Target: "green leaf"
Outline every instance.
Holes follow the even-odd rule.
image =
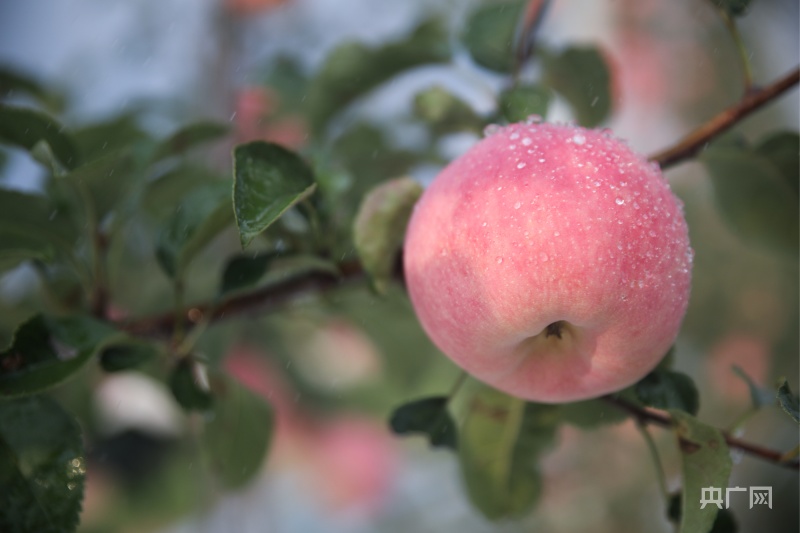
[[[204,143],[216,140],[226,135],[229,131],[229,126],[214,122],[203,121],[188,125],[180,129],[164,141],[156,148],[153,161],[158,161],[176,155],[180,155],[197,146]]]
[[[135,161],[131,151],[122,151],[102,156],[76,169],[55,181],[56,186],[69,186],[82,200],[81,204],[86,210],[85,202],[89,201],[96,217],[99,222],[124,200],[129,198],[132,187],[135,167]],[[82,196],[88,194],[88,199]]]
[[[546,116],[551,97],[551,92],[546,88],[536,85],[528,85],[526,86],[519,86],[505,91],[501,93],[499,103],[501,113],[506,120],[511,123],[526,120],[530,115]]]
[[[226,379],[222,390],[214,402],[213,418],[206,424],[203,436],[203,442],[208,453],[213,467],[224,485],[229,488],[238,488],[249,482],[258,474],[266,456],[273,435],[275,422],[272,408],[259,397],[235,381]]]
[[[390,426],[393,432],[399,435],[418,434],[426,434],[432,447],[445,447],[457,450],[457,428],[447,409],[448,397],[431,397],[417,400],[404,404],[395,409],[390,418]]]
[[[571,403],[562,405],[562,421],[585,429],[592,429],[611,424],[618,424],[628,419],[629,415],[624,411],[613,406],[608,403],[598,399],[589,400]]]
[[[471,131],[479,133],[483,130],[483,120],[477,116],[472,108],[440,86],[435,86],[420,92],[414,97],[414,114],[429,125],[435,135],[441,135],[463,131]]]
[[[11,345],[0,353],[0,398],[5,397],[34,394],[56,385],[74,374],[95,354],[107,343],[123,335],[109,326],[90,317],[78,316],[55,318],[38,314],[21,324],[15,332]]]
[[[468,19],[462,40],[473,59],[478,65],[500,73],[508,73],[513,69],[515,62],[515,55],[514,51],[516,30],[521,18],[526,2],[518,0],[497,2],[481,6],[471,13]]]
[[[138,124],[138,119],[135,113],[128,112],[100,122],[88,124],[73,130],[72,136],[86,162],[114,153],[127,150],[137,155],[137,160],[144,161],[148,158],[152,149],[152,139]]]
[[[242,248],[246,248],[253,239],[271,225],[287,210],[312,194],[316,187],[312,171],[298,155],[276,144],[257,141],[251,143],[237,146],[234,151],[234,185],[233,198],[234,210],[241,240]]]
[[[736,17],[744,15],[749,7],[751,0],[712,0],[716,6],[726,11],[730,16]]]
[[[578,122],[587,127],[597,126],[607,118],[612,108],[611,91],[611,73],[601,52],[596,47],[570,47],[559,53],[549,53],[542,50],[541,55],[543,60],[544,76],[546,83],[565,98],[571,106]]]
[[[83,499],[86,468],[80,428],[76,421],[53,400],[44,396],[31,397],[0,402],[0,531],[7,533],[65,533],[74,531],[78,524]]]
[[[756,153],[770,161],[790,186],[797,195],[800,191],[800,135],[795,132],[780,132],[771,135],[761,141],[755,148]]]
[[[213,183],[219,183],[221,176],[206,167],[190,164],[183,164],[169,170],[152,181],[148,182],[144,188],[142,199],[142,205],[148,214],[158,219],[163,219],[175,213],[176,207],[191,190],[203,187]]]
[[[634,391],[638,399],[646,405],[661,409],[678,409],[693,415],[697,414],[699,407],[699,395],[693,380],[685,374],[669,370],[661,370],[657,369],[646,376],[634,386]]]
[[[194,359],[190,357],[183,357],[172,371],[169,378],[169,387],[179,404],[187,411],[197,410],[198,411],[207,411],[211,409],[215,403],[214,398],[206,385],[199,379],[199,375],[202,370]]]
[[[56,255],[55,250],[51,244],[45,241],[6,231],[0,226],[0,272],[4,272],[11,269],[28,260],[36,260],[44,262],[49,262],[55,259]]]
[[[167,274],[172,278],[181,277],[194,256],[201,250],[232,221],[232,212],[230,208],[230,184],[218,182],[197,187],[186,194],[172,215],[166,222],[157,239],[156,255],[159,263]]]
[[[738,525],[732,512],[726,508],[719,510],[709,533],[735,533],[739,530]],[[679,492],[670,497],[667,514],[669,519],[674,523],[680,523],[682,512],[681,506],[682,494]]]
[[[126,370],[137,367],[155,358],[159,352],[152,344],[142,341],[130,339],[123,342],[115,343],[105,347],[100,353],[99,359],[101,367],[107,372],[114,372]]]
[[[715,199],[721,215],[727,223],[744,242],[766,249],[783,252],[796,257],[800,235],[797,222],[800,215],[798,208],[798,198],[788,181],[771,159],[750,150],[725,146],[712,146],[699,156],[706,167],[714,185]]]
[[[63,166],[69,169],[75,168],[81,161],[77,147],[70,135],[66,133],[63,126],[51,117],[37,110],[0,105],[0,142],[18,146],[27,150],[32,150],[37,143],[42,140],[46,141]]]
[[[330,119],[354,100],[401,72],[424,64],[447,62],[450,58],[447,30],[441,20],[431,19],[420,24],[405,40],[389,43],[379,47],[372,48],[362,44],[353,42],[342,44],[331,52],[310,84],[308,98],[308,108],[314,132],[322,132]]]
[[[793,394],[790,389],[787,381],[785,379],[779,386],[777,393],[777,399],[782,409],[796,422],[800,422],[800,402],[798,399],[798,395]]]
[[[727,486],[732,466],[732,462],[726,442],[720,430],[702,423],[692,416],[680,410],[670,410],[682,458],[683,485],[681,526],[680,533],[707,533],[711,530],[719,509],[716,504],[707,504],[701,510],[702,489],[715,488],[721,489],[723,495]]]
[[[532,509],[541,491],[541,481],[537,463],[540,456],[553,442],[559,419],[559,407],[529,403],[485,387],[472,399],[459,442],[459,456],[462,472],[471,501],[487,518],[494,520],[522,516]]]
[[[272,261],[281,254],[277,252],[269,252],[267,253],[254,255],[241,255],[231,258],[226,265],[222,278],[219,294],[222,296],[254,285],[263,277]]]
[[[411,178],[400,178],[386,182],[371,191],[364,199],[356,217],[353,230],[355,247],[365,270],[372,278],[373,285],[378,293],[384,293],[392,279],[398,254],[402,246],[406,228],[415,204],[423,192],[423,188]]]
[[[750,393],[752,405],[754,409],[759,409],[764,406],[773,404],[774,398],[772,392],[760,387],[746,374],[742,368],[736,365],[731,366],[733,373],[742,379],[747,385]]]

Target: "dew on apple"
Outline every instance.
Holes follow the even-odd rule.
[[[536,114],[530,114],[526,119],[525,123],[528,125],[532,125],[541,123],[543,119],[540,115]]]
[[[575,144],[579,145],[583,145],[586,141],[586,139],[584,135],[580,133],[576,133],[572,138],[572,140]]]
[[[525,146],[529,146],[532,144],[532,140],[528,137],[526,137],[522,139],[521,143]]]
[[[519,201],[517,201],[514,205],[514,209],[519,209],[521,207],[522,203]]]
[[[521,169],[525,168],[526,164],[527,163],[521,162],[517,164],[517,168],[520,169]]]
[[[501,129],[500,125],[494,124],[489,124],[484,128],[483,133],[484,137],[489,137],[494,135],[499,132]]]
[[[619,197],[618,196],[615,200],[615,203],[618,205],[623,205],[625,202],[623,198]]]
[[[519,133],[515,132],[511,134],[509,138],[512,140],[516,140],[519,139],[520,136]]]

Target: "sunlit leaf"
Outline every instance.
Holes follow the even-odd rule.
[[[391,281],[395,267],[398,254],[402,246],[406,228],[415,204],[423,192],[422,187],[411,178],[401,178],[388,181],[372,190],[365,198],[356,217],[353,230],[355,246],[364,267],[371,277],[375,288],[379,293],[383,293]]]
[[[634,390],[639,400],[646,405],[661,409],[679,409],[693,415],[697,414],[699,407],[699,394],[693,380],[685,374],[674,371],[657,369],[646,376],[635,385]]]
[[[579,123],[588,127],[597,126],[607,118],[612,108],[611,91],[611,73],[601,52],[596,47],[570,47],[560,52],[556,53],[542,51],[544,78],[547,84],[564,97],[570,104]]]
[[[0,402],[0,531],[7,533],[66,533],[74,531],[78,524],[84,492],[86,466],[80,428],[76,421],[53,400],[44,395]]]
[[[798,399],[798,395],[792,393],[786,380],[784,380],[780,385],[777,392],[777,400],[782,409],[796,422],[800,422],[800,402]]]
[[[541,478],[538,468],[539,457],[552,444],[559,419],[560,407],[529,403],[485,387],[472,399],[459,442],[459,454],[462,472],[471,501],[487,517],[493,520],[523,516],[532,509],[541,491]]]
[[[244,249],[259,234],[265,230],[287,210],[313,193],[316,187],[312,171],[298,155],[276,144],[258,141],[237,146],[234,152],[234,179],[233,204],[242,246]]]
[[[162,229],[158,237],[156,253],[160,265],[170,277],[180,277],[188,266],[192,258],[201,250],[233,220],[233,214],[230,205],[230,183],[210,183],[192,190],[184,197]]]
[[[208,453],[213,468],[226,487],[231,488],[238,488],[253,480],[259,472],[267,453],[274,429],[274,416],[272,408],[258,396],[233,380],[224,379],[222,389],[215,399],[210,421],[206,424],[203,434],[203,442]]]
[[[518,0],[489,3],[481,6],[471,13],[467,21],[466,26],[462,39],[473,60],[479,65],[492,70],[503,73],[510,72],[515,64],[515,55],[514,48],[516,31],[522,15],[526,2]]]
[[[51,117],[37,110],[0,105],[0,142],[18,146],[30,151],[41,140],[46,140],[53,152],[64,166],[69,169],[74,168],[80,164],[81,158],[75,142],[60,123]]]
[[[395,409],[390,418],[390,426],[393,432],[399,435],[420,434],[426,435],[432,447],[445,447],[457,450],[457,429],[454,422],[447,409],[448,398],[444,397],[430,397],[408,402]]]
[[[321,132],[331,118],[354,100],[394,76],[408,69],[422,65],[447,61],[450,57],[447,32],[442,22],[436,18],[421,24],[405,39],[373,48],[360,43],[351,42],[340,45],[330,53],[310,84],[308,98],[308,107],[314,131]]]
[[[701,533],[710,531],[715,521],[719,508],[714,504],[700,505],[704,495],[703,489],[716,488],[720,489],[723,495],[728,484],[732,463],[728,447],[720,430],[702,423],[692,416],[680,410],[670,410],[682,458],[683,488],[681,510],[680,533]]]
[[[58,384],[74,374],[94,355],[105,345],[115,339],[119,339],[123,335],[111,327],[90,317],[80,316],[58,318],[50,317],[39,314],[34,316],[19,326],[14,335],[11,345],[0,353],[0,398],[5,397],[34,394]]]

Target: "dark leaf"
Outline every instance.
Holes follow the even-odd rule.
[[[77,167],[82,162],[77,147],[73,139],[55,119],[37,110],[0,105],[0,142],[18,146],[31,151],[37,143],[43,140],[47,142],[53,152],[64,167],[70,169]]]
[[[528,403],[485,387],[472,399],[459,442],[459,455],[462,472],[471,501],[487,518],[495,520],[522,516],[532,509],[541,491],[541,478],[538,468],[539,456],[552,445],[559,420],[560,407]]]
[[[143,341],[133,340],[128,340],[124,342],[115,343],[105,347],[100,353],[100,364],[104,371],[109,372],[116,372],[138,367],[146,362],[155,358],[158,352],[156,348],[151,344]]]
[[[399,435],[420,434],[426,435],[432,447],[445,447],[457,450],[457,429],[454,422],[447,409],[448,398],[444,397],[430,397],[406,403],[395,409],[392,414],[389,423],[393,432]]]
[[[197,362],[190,357],[184,357],[175,367],[169,377],[169,386],[174,396],[180,405],[187,411],[197,410],[198,411],[207,411],[211,409],[215,402],[213,396],[207,386],[200,378],[200,373],[204,370],[199,367]]]
[[[117,207],[125,200],[129,198],[133,185],[135,162],[132,154],[128,151],[122,151],[102,156],[77,168],[71,172],[55,181],[56,185],[70,187],[78,197],[83,210],[87,210],[86,201],[91,202],[91,209],[98,221],[102,221],[105,215]]]
[[[657,369],[649,374],[635,385],[634,391],[638,399],[646,405],[661,409],[679,409],[693,415],[697,414],[699,407],[699,395],[693,380],[685,374],[669,370],[661,370]]]
[[[419,93],[414,97],[414,114],[428,124],[435,135],[441,135],[463,131],[481,132],[483,128],[483,120],[475,114],[472,108],[443,88],[436,85]]]
[[[199,165],[183,164],[168,171],[154,180],[147,183],[144,189],[142,197],[142,204],[147,213],[158,219],[162,219],[176,212],[176,207],[191,190],[221,182],[221,176],[210,169]]]
[[[104,121],[88,124],[74,130],[72,136],[80,150],[86,162],[121,151],[129,151],[136,155],[137,161],[144,161],[150,156],[153,142],[149,135],[139,126],[137,117],[134,113],[128,112]]]
[[[545,80],[549,86],[562,95],[570,104],[579,123],[587,127],[597,126],[607,118],[612,108],[611,91],[611,73],[601,52],[595,47],[570,47],[559,53],[542,53]]]
[[[723,494],[728,484],[732,463],[728,447],[722,434],[718,429],[700,422],[694,417],[680,410],[670,410],[682,458],[683,486],[680,533],[697,533],[710,531],[717,517],[718,505],[708,504],[701,508],[700,502],[703,498],[703,488],[721,488]]]
[[[0,402],[0,531],[7,533],[66,533],[74,531],[78,524],[83,497],[86,467],[80,429],[76,421],[53,400],[44,395]]]
[[[274,429],[274,416],[272,408],[259,397],[235,381],[226,379],[220,393],[216,396],[211,420],[206,424],[203,436],[203,442],[210,457],[211,463],[219,477],[227,488],[239,488],[253,479],[259,472],[267,453]]]
[[[48,317],[40,314],[34,316],[19,326],[9,347],[0,352],[0,398],[5,397],[34,394],[58,384],[74,374],[95,354],[107,343],[124,336],[111,327],[90,317],[77,316],[60,318]]]
[[[182,154],[199,145],[208,142],[216,140],[226,135],[229,131],[228,126],[214,122],[199,122],[184,127],[176,132],[163,142],[156,148],[153,160],[157,161],[168,157]]]
[[[232,211],[230,207],[230,184],[217,182],[192,189],[182,200],[171,217],[167,220],[158,237],[156,253],[159,263],[167,274],[173,278],[182,276],[194,256],[201,250],[232,221]]]
[[[479,65],[497,72],[504,73],[510,72],[513,68],[515,63],[515,36],[526,2],[519,0],[495,2],[479,7],[470,14],[462,39],[473,60]]]
[[[499,106],[502,114],[508,122],[517,122],[525,120],[531,115],[546,116],[551,96],[550,91],[543,87],[539,86],[530,85],[528,86],[520,86],[504,91],[500,96]]]
[[[240,255],[232,258],[228,262],[223,273],[221,285],[219,293],[222,296],[235,291],[253,286],[263,277],[272,261],[280,254],[276,252],[271,252],[255,255]]]
[[[779,386],[777,393],[777,399],[782,409],[796,422],[800,422],[800,401],[798,400],[798,396],[792,393],[786,380],[784,380]]]
[[[716,6],[726,11],[730,16],[736,17],[744,15],[747,11],[751,0],[712,0]]]
[[[365,94],[383,82],[404,71],[424,64],[444,62],[450,58],[447,32],[442,22],[436,18],[420,24],[406,40],[386,44],[376,48],[353,42],[340,45],[330,53],[309,86],[308,107],[314,131],[322,132],[330,119],[361,95]]]
[[[259,234],[265,230],[287,210],[312,194],[316,188],[312,171],[298,155],[276,144],[257,141],[251,143],[237,146],[234,152],[234,179],[233,204],[242,246],[244,249]]]
[[[780,132],[771,135],[760,142],[755,148],[756,153],[770,161],[797,195],[800,191],[800,135],[795,132]]]
[[[380,293],[384,293],[392,279],[398,254],[402,246],[406,228],[415,204],[423,192],[422,187],[411,178],[401,178],[388,181],[372,190],[363,200],[354,223],[353,232],[355,246],[364,268],[370,276],[376,290]]]
[[[772,392],[758,386],[744,371],[740,366],[733,365],[731,370],[747,384],[751,398],[753,408],[758,409],[764,406],[774,404],[774,397]]]

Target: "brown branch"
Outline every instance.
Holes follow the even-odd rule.
[[[603,396],[602,400],[624,411],[643,424],[651,424],[669,428],[673,427],[673,420],[668,414],[648,408],[639,406],[622,398],[614,396]],[[745,453],[793,470],[800,470],[800,461],[796,460],[788,461],[783,460],[783,453],[739,439],[723,431],[722,433],[728,446],[739,450]]]
[[[651,156],[649,159],[658,163],[664,169],[694,156],[700,151],[714,138],[724,132],[749,115],[773,100],[788,90],[800,81],[800,67],[796,69],[766,87],[749,92],[740,102],[726,109],[686,136],[675,145]]]

